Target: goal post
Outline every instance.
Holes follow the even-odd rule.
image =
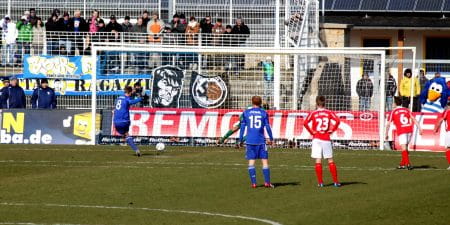
[[[212,110],[243,110],[249,103],[250,96],[262,95],[273,115],[273,123],[283,123],[291,120],[293,116],[297,116],[314,109],[314,98],[318,95],[325,95],[329,101],[329,107],[349,122],[348,128],[355,128],[361,138],[365,141],[378,142],[379,149],[383,148],[385,120],[385,72],[386,64],[386,50],[341,48],[308,48],[302,49],[286,48],[210,47],[107,43],[92,43],[92,84],[98,84],[98,78],[145,76],[151,77],[146,86],[151,93],[149,102],[142,106],[149,108],[170,108],[189,109],[198,108]],[[366,109],[371,118],[364,118],[365,111],[360,112],[359,101],[354,84],[360,76],[362,61],[371,59],[375,63],[371,77],[374,87],[374,95]],[[96,115],[99,108],[97,97],[99,85],[91,85],[92,97],[91,107],[92,121],[96,122]],[[294,58],[305,56],[313,60],[307,62],[309,66],[295,70],[293,66]],[[128,65],[128,68],[106,69],[104,64],[112,61],[121,61],[118,66]],[[308,75],[306,81],[300,82],[294,79],[294,73],[302,70]],[[162,81],[158,76],[178,76],[176,80]],[[377,140],[363,134],[364,129],[371,129]],[[277,132],[285,139],[288,133],[282,125]],[[294,135],[292,139],[303,139],[308,138],[303,133]],[[287,118],[276,119],[281,113],[290,113]],[[102,108],[112,111],[113,101],[109,107],[103,103]],[[94,145],[98,135],[93,131],[91,134]],[[370,127],[363,120],[372,118],[377,119],[370,122]],[[340,133],[341,138],[346,138],[348,134]],[[223,134],[213,132],[216,137]],[[115,54],[121,57],[109,57]],[[151,136],[161,134],[143,134]],[[303,93],[298,95],[292,93]]]

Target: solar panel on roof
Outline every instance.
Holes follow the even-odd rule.
[[[334,0],[320,0],[319,2],[320,4],[320,8],[322,8],[322,2],[325,1],[325,9],[328,10],[332,9],[333,4]]]
[[[412,11],[414,8],[416,1],[417,0],[391,0],[389,4],[388,10],[393,11]]]
[[[359,10],[359,8],[361,0],[336,0],[334,4],[334,10]]]
[[[364,0],[362,1],[361,10],[373,11],[386,10],[387,5],[388,1],[389,0]]]
[[[428,11],[426,12],[433,11],[441,11],[443,0],[418,0],[416,6],[415,11]]]

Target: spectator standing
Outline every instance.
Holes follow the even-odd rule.
[[[133,26],[130,21],[130,16],[125,16],[124,21],[122,24],[122,31],[125,32],[131,32],[133,27]]]
[[[420,70],[419,79],[421,90],[424,90],[425,88],[425,86],[428,81],[427,77],[425,75],[425,71],[422,69]]]
[[[0,90],[0,108],[3,108],[4,104],[3,97],[2,93],[7,90],[10,84],[9,78],[6,77],[2,79],[3,86]],[[5,103],[6,105],[6,102]]]
[[[189,22],[187,25],[186,29],[186,33],[187,45],[197,46],[198,44],[198,34],[200,31],[200,25],[197,21],[195,17],[191,16]]]
[[[17,43],[18,53],[18,57],[17,66],[18,66],[22,65],[23,55],[28,54],[30,54],[30,46],[33,36],[32,30],[32,26],[29,22],[27,16],[22,16],[21,20],[17,23],[16,27],[18,31]]]
[[[13,66],[14,62],[14,56],[15,52],[16,40],[18,36],[18,32],[16,28],[16,24],[13,23],[11,19],[7,14],[2,21],[0,21],[2,28],[3,52],[2,50],[2,66]]]
[[[110,21],[106,27],[106,32],[111,32],[111,34],[108,38],[109,42],[120,42],[120,34],[123,30],[122,29],[122,25],[121,25],[117,22],[115,14],[110,16]],[[108,70],[112,73],[116,73],[119,69],[120,61],[119,52],[108,52],[107,61],[108,59]]]
[[[202,36],[201,35],[202,40],[202,44],[203,46],[207,46],[211,45],[212,31],[212,30],[214,26],[212,23],[211,16],[206,16],[200,23],[201,32]]]
[[[46,38],[45,37],[46,33],[45,32],[45,28],[41,18],[37,18],[37,19],[33,27],[33,39],[32,43],[33,53],[35,55],[42,55],[45,42]]]
[[[386,90],[385,88],[386,94],[386,99],[385,110],[389,112],[390,111],[392,111],[393,101],[393,99],[395,95],[397,90],[397,86],[396,81],[392,74],[389,73],[389,74],[386,81]]]
[[[4,109],[23,108],[27,107],[26,106],[26,100],[24,90],[19,86],[18,79],[14,77],[13,77],[10,82],[10,86],[4,90],[2,91],[2,95],[1,97]]]
[[[171,33],[176,34],[177,44],[182,45],[184,45],[184,35],[181,35],[185,33],[186,29],[186,25],[182,23],[178,14],[176,14],[173,16],[173,20],[171,22]]]
[[[242,19],[238,18],[236,21],[235,25],[233,26],[232,33],[236,36],[237,46],[244,46],[247,40],[250,35],[250,30],[247,25],[245,25]],[[245,55],[239,55],[237,58],[237,69],[240,70],[244,69],[245,65]]]
[[[218,19],[216,23],[212,29],[212,42],[213,46],[222,46],[223,36],[225,32],[225,28],[222,24],[222,19]],[[219,68],[223,65],[222,58],[223,60],[223,56],[219,54],[217,54],[211,57],[213,69],[221,71],[222,69],[223,68]]]
[[[75,51],[78,50],[79,54],[80,55],[84,55],[84,39],[83,41],[84,36],[84,32],[85,32],[89,31],[89,27],[87,23],[83,17],[81,17],[81,11],[77,10],[74,12],[74,16],[71,21],[73,29],[74,34],[73,37],[74,43],[73,45],[74,49],[73,53],[75,54]]]
[[[371,104],[371,98],[373,94],[373,84],[367,72],[366,71],[363,75],[362,79],[360,79],[357,83],[357,85],[356,90],[359,97],[359,110],[362,111],[366,111],[370,110]]]
[[[118,23],[115,15],[111,15],[110,17],[110,21],[107,25],[106,28],[106,32],[113,32],[111,31],[121,32],[123,31],[122,27],[123,26]]]
[[[402,107],[409,108],[411,95],[411,82],[415,82],[413,83],[414,87],[414,90],[413,97],[418,99],[418,97],[420,94],[421,88],[420,90],[420,85],[418,81],[418,79],[413,78],[411,69],[405,69],[403,78],[402,79],[400,83],[400,95],[402,98]]]
[[[143,24],[143,20],[142,16],[137,18],[137,23],[132,27],[131,32],[134,33],[133,36],[133,40],[137,43],[141,44],[145,44],[146,42],[146,36],[142,34],[148,33],[147,32],[147,26]],[[134,53],[135,61],[135,65],[136,65],[138,70],[137,73],[144,73],[147,66],[146,53],[144,52],[136,52],[137,53]]]
[[[144,11],[143,12],[142,17],[144,26],[147,26],[151,19],[149,16],[149,12],[146,10]],[[155,14],[158,15],[158,14],[154,12],[152,16]]]
[[[35,109],[56,109],[56,103],[57,105],[56,99],[56,95],[54,89],[50,88],[48,84],[48,80],[46,79],[42,79],[40,83],[40,87],[34,89],[31,100],[32,108]]]
[[[36,15],[36,11],[35,8],[30,8],[29,12],[30,12],[29,16],[29,20],[32,26],[35,26],[38,20],[41,20],[42,22],[42,19]]]
[[[98,10],[93,10],[92,15],[91,13],[91,18],[89,18],[87,22],[88,24],[89,29],[89,33],[93,34],[94,33],[98,32],[99,28],[99,25],[100,15]]]
[[[171,28],[170,26],[166,26],[163,31],[163,37],[162,37],[164,46],[165,45],[175,45],[176,43],[176,38],[171,32]],[[176,53],[164,52],[162,54],[162,65],[174,65],[173,59],[175,54]]]
[[[152,19],[148,22],[147,27],[148,40],[151,46],[152,45],[157,45],[161,44],[162,36],[161,37],[161,32],[163,31],[165,24],[160,18],[159,20],[159,16],[155,11],[152,16]],[[150,66],[153,67],[157,67],[161,65],[161,58],[159,54],[160,53],[150,53]]]
[[[47,54],[50,55],[54,55],[58,54],[59,42],[59,38],[57,34],[55,32],[59,31],[59,20],[60,12],[58,9],[54,9],[51,15],[45,24],[46,35],[47,41]]]
[[[58,22],[58,31],[60,31],[61,32],[59,36],[59,53],[63,55],[69,55],[71,54],[72,44],[72,36],[73,35],[68,32],[73,32],[74,28],[73,27],[73,23],[68,12],[64,12],[62,17]]]

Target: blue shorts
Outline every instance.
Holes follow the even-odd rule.
[[[247,144],[246,147],[246,158],[247,160],[264,159],[268,159],[268,152],[267,148],[265,144],[255,145],[251,145]]]
[[[129,132],[130,122],[116,122],[118,123],[114,123],[115,128],[118,133],[122,135],[124,135]]]

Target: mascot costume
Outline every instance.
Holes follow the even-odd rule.
[[[437,113],[435,112],[441,113],[444,111],[447,104],[448,98],[448,94],[449,90],[446,83],[445,78],[439,77],[440,78],[435,78],[427,82],[424,90],[422,90],[420,97],[420,101],[422,105],[422,109],[421,112],[428,112]]]

